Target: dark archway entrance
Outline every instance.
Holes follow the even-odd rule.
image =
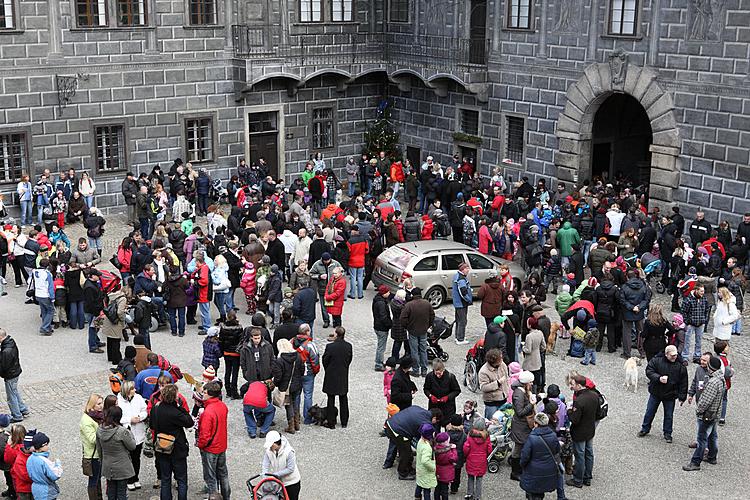
[[[601,104],[595,115],[592,130],[591,170],[592,178],[613,179],[620,174],[633,181],[635,185],[643,184],[647,187],[650,182],[652,131],[649,117],[640,102],[628,94],[614,93]]]

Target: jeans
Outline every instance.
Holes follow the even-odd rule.
[[[732,325],[732,327],[731,334],[736,335],[741,335],[742,329],[742,319],[740,316]]]
[[[77,302],[73,302],[69,304],[69,325],[71,329],[83,329],[85,324],[84,303],[82,300]]]
[[[554,294],[556,294],[561,281],[561,276],[559,275],[545,274],[544,279],[543,285],[545,290],[545,292],[549,292],[549,285],[552,284],[552,290]]]
[[[323,320],[324,325],[328,325],[330,322],[330,318],[326,308],[324,304],[325,300],[324,295],[326,290],[318,290],[319,299],[319,303],[321,312],[321,316]]]
[[[351,199],[354,195],[354,193],[356,188],[356,184],[355,182],[349,181],[347,187],[348,185],[348,195]]]
[[[400,189],[400,182],[396,181],[397,182],[393,182],[392,186],[393,190],[393,199],[395,200],[397,196]]]
[[[106,488],[107,500],[127,500],[128,496],[127,484],[127,480],[119,480],[107,479],[106,484]]]
[[[387,344],[388,336],[388,331],[382,331],[374,330],[377,338],[377,344],[375,356],[375,368],[379,369],[383,368],[383,359],[385,352]]]
[[[633,337],[632,333],[634,328],[636,332],[636,348],[640,353],[641,345],[641,338],[643,330],[644,320],[632,321],[623,320],[623,332],[622,339],[623,353],[630,358],[631,352],[631,348]]]
[[[315,375],[311,373],[310,374],[302,376],[301,380],[302,386],[302,391],[298,393],[293,403],[296,409],[295,413],[299,414],[300,399],[303,399],[303,410],[302,415],[304,424],[312,424],[312,420],[309,415],[309,411],[313,404],[314,387]]]
[[[207,213],[208,201],[208,194],[197,194],[197,205],[196,209],[198,214],[202,215]]]
[[[587,265],[589,253],[590,253],[590,249],[593,243],[593,240],[583,240],[582,243],[583,246],[582,251],[584,258],[584,266]]]
[[[91,489],[96,489],[99,494],[101,491],[101,458],[92,458],[91,462],[93,475],[88,477],[88,482],[87,487]],[[12,482],[7,482],[9,488],[13,492]]]
[[[727,411],[728,397],[728,392],[729,391],[725,390],[723,395],[721,408],[720,417],[721,420],[725,420]]]
[[[491,419],[495,412],[499,410],[500,406],[501,405],[497,405],[497,406],[485,403],[484,416],[487,419]]]
[[[421,498],[424,500],[431,500],[431,490],[428,488],[423,488],[419,486],[416,486],[414,496],[415,499]]]
[[[33,221],[32,212],[33,206],[33,202],[30,200],[26,201],[20,201],[21,209],[21,225],[23,226],[32,225]]]
[[[439,481],[435,489],[435,500],[449,500],[449,483],[441,482]]]
[[[102,247],[101,238],[96,238],[88,237],[88,243],[89,247],[90,247],[97,250],[102,250]]]
[[[455,319],[456,327],[455,336],[457,341],[464,341],[467,323],[468,307],[463,307],[461,308],[455,308]]]
[[[274,325],[278,325],[281,323],[280,318],[280,313],[281,303],[279,302],[271,301],[269,305],[269,314],[271,315],[272,321]]]
[[[408,340],[403,341],[401,340],[394,340],[392,347],[391,354],[394,358],[399,359],[402,346],[404,347],[404,353],[409,355],[410,351],[410,346]]]
[[[172,474],[177,483],[178,500],[187,500],[188,483],[187,462],[187,457],[181,458],[176,458],[172,455],[168,455],[156,453],[156,461],[160,471],[159,476],[161,481],[160,500],[172,500]]]
[[[218,293],[214,293],[214,303],[216,306],[219,313],[219,317],[223,320],[226,316],[227,311],[226,302],[228,294],[220,292]]]
[[[94,196],[92,195],[87,195],[89,196],[84,196],[84,200],[87,207],[88,208],[90,209],[93,205],[94,200]]]
[[[349,418],[348,395],[338,395],[340,408],[339,413],[339,418],[342,426],[347,427]],[[337,395],[328,394],[327,399],[327,416],[329,424],[335,425],[336,419],[336,412],[335,399]]]
[[[356,297],[361,299],[363,296],[363,289],[364,267],[355,267],[349,266],[350,283],[349,298],[354,298],[354,293],[357,292]]]
[[[234,299],[235,291],[236,293],[236,288],[230,288],[226,298],[226,310],[228,311],[231,309],[235,309],[236,307]]]
[[[171,333],[179,333],[179,335],[185,335],[186,313],[186,307],[181,307],[179,308],[168,308],[168,313],[170,325]]]
[[[416,372],[417,365],[420,368],[422,373],[427,373],[428,369],[427,346],[427,340],[426,335],[413,335],[409,334],[409,343],[411,351],[411,356],[415,363],[413,370]]]
[[[199,303],[198,306],[200,311],[201,321],[201,325],[200,329],[207,332],[211,325],[210,305],[209,301],[204,303]]]
[[[225,388],[228,394],[231,395],[237,394],[238,375],[240,366],[240,356],[224,356],[225,362]]]
[[[229,499],[231,494],[231,490],[228,477],[228,471],[226,461],[226,452],[215,454],[201,450],[201,458],[203,469],[203,474],[204,480],[207,486],[209,495],[220,491],[222,499]]]
[[[18,382],[19,376],[11,379],[5,379],[5,387],[8,406],[13,419],[19,420],[23,418],[24,414],[28,414],[29,410],[24,401],[18,389]]]
[[[89,351],[92,351],[98,348],[99,340],[96,328],[94,326],[93,322],[95,318],[92,314],[84,313],[85,322],[88,326],[88,343]]]
[[[140,230],[144,240],[150,239],[151,235],[150,233],[151,225],[149,217],[139,217]]]
[[[590,363],[594,365],[596,365],[596,357],[595,348],[585,348],[584,358],[583,359],[581,363],[581,364],[586,365]]]
[[[649,395],[647,406],[642,425],[641,432],[650,433],[651,426],[660,403],[663,404],[664,409],[663,432],[665,436],[672,436],[673,415],[675,404],[675,400],[665,400],[661,401],[657,399],[652,395]]]
[[[159,322],[161,323],[166,322],[167,316],[165,312],[165,303],[163,298],[159,296],[155,296],[151,298],[151,302],[157,307],[158,311]]]
[[[266,434],[268,433],[271,425],[275,416],[276,410],[275,406],[269,402],[265,408],[254,407],[249,405],[244,405],[243,410],[247,431],[250,436],[255,437],[257,434],[257,429],[260,425],[260,432]]]
[[[561,266],[562,266],[564,270],[568,269],[570,261],[570,260],[569,256],[561,256]]]
[[[39,333],[52,333],[52,322],[54,315],[54,311],[55,311],[52,299],[48,298],[37,298],[37,303],[38,301],[40,307],[41,325],[39,329]]]
[[[701,346],[703,334],[705,330],[705,325],[697,326],[687,325],[685,335],[685,341],[682,354],[681,354],[683,359],[688,360],[690,359],[690,342],[689,340],[692,333],[694,336],[694,351],[692,357],[694,358],[700,358],[701,354]]]
[[[575,465],[573,473],[573,480],[578,484],[591,480],[594,462],[593,439],[585,441],[573,441],[573,451],[575,458]]]
[[[467,486],[467,494],[471,496],[472,498],[477,500],[481,499],[482,489],[482,476],[476,476],[468,475]]]
[[[712,461],[716,460],[718,452],[718,448],[717,421],[715,420],[708,422],[698,419],[697,422],[697,446],[691,460],[693,464],[699,465],[703,459],[706,448],[708,448],[707,460]]]
[[[44,206],[42,205],[37,205],[37,224],[43,226],[43,214]]]

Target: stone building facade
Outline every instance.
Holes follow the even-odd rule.
[[[709,220],[733,219],[750,210],[747,191],[750,172],[750,0],[309,0],[0,0],[0,163],[0,192],[11,193],[22,170],[33,174],[73,167],[91,172],[98,185],[97,205],[111,211],[122,205],[119,187],[125,170],[148,171],[157,163],[167,169],[174,158],[190,159],[226,178],[240,158],[267,157],[278,175],[291,179],[313,151],[321,151],[330,165],[341,169],[347,156],[360,154],[366,127],[385,96],[393,103],[392,118],[401,135],[404,153],[415,163],[431,153],[443,164],[457,151],[474,159],[486,173],[498,165],[510,176],[582,181],[593,174],[611,176],[621,171],[650,185],[650,204],[703,208]]]

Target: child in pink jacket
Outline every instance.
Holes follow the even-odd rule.
[[[391,400],[391,383],[395,373],[395,369],[397,362],[395,358],[391,356],[386,360],[385,365],[385,370],[383,376],[383,392],[388,404],[390,404]]]
[[[449,484],[453,482],[455,478],[455,465],[459,456],[455,444],[451,444],[449,433],[442,432],[436,435],[435,442],[434,451],[436,463],[436,473],[438,484],[435,490],[435,500],[449,500]]]
[[[509,386],[507,401],[508,403],[512,403],[513,383],[518,380],[519,377],[522,370],[521,365],[517,362],[513,362],[508,365],[510,375],[508,388]]]
[[[485,419],[475,419],[473,427],[463,446],[467,473],[468,477],[467,498],[474,500],[481,500],[482,478],[487,472],[488,457],[492,452],[492,445],[485,427]]]
[[[256,298],[257,287],[256,278],[256,271],[253,264],[249,262],[244,263],[244,268],[241,280],[240,285],[245,295],[247,303],[246,315],[250,315],[255,313],[257,309]]]

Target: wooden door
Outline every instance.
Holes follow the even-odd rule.
[[[280,170],[279,166],[278,141],[278,119],[277,112],[249,113],[249,135],[248,139],[249,149],[249,154],[248,163],[252,164],[257,161],[260,156],[264,158],[269,167],[269,173],[274,179],[278,178]]]

